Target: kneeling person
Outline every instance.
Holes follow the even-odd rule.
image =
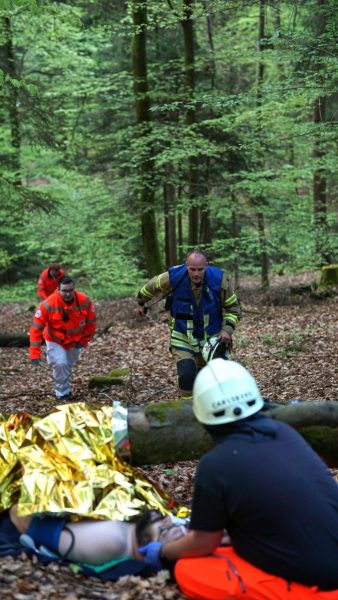
[[[190,530],[184,538],[168,544],[151,543],[141,550],[149,562],[159,568],[167,561],[176,561],[175,576],[184,593],[191,598],[210,600],[223,597],[240,598],[244,597],[266,599],[324,598],[338,600],[338,486],[325,464],[301,436],[287,424],[273,420],[260,411],[264,403],[254,378],[238,363],[217,358],[209,362],[196,377],[193,393],[193,409],[197,420],[201,422],[214,439],[216,446],[202,457],[198,467],[193,496]],[[219,549],[224,528],[228,531],[233,546],[229,549]],[[212,573],[222,569],[222,575],[216,585]],[[217,558],[210,557],[216,550]],[[320,590],[315,594],[313,586]]]

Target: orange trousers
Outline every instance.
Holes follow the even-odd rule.
[[[315,587],[309,587],[296,583],[290,583],[279,577],[268,574],[252,565],[238,556],[232,547],[223,547],[217,549],[212,556],[193,558],[185,558],[177,561],[174,572],[176,580],[181,590],[188,598],[196,600],[228,600],[232,599],[245,600],[338,600],[338,590],[326,592],[320,591]]]

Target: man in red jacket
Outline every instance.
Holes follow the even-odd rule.
[[[45,269],[39,276],[37,291],[39,299],[43,301],[57,289],[58,283],[61,278],[65,276],[64,272],[58,264],[52,264]]]
[[[75,290],[74,281],[66,276],[59,280],[58,289],[41,304],[35,314],[33,324],[30,330],[30,358],[33,363],[39,365],[41,361],[41,346],[44,338],[46,345],[47,362],[52,368],[53,377],[55,386],[55,394],[57,399],[68,400],[72,399],[71,388],[71,378],[72,370],[79,358],[80,352],[91,340],[96,330],[96,314],[92,302],[86,294]]]

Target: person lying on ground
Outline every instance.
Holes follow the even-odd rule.
[[[23,536],[22,540],[26,545],[31,539],[36,548],[43,546],[49,551],[58,555],[62,558],[78,563],[88,563],[92,565],[100,565],[126,556],[138,560],[144,560],[142,555],[137,548],[153,541],[159,541],[165,544],[178,539],[186,534],[187,528],[183,525],[184,521],[170,516],[163,516],[159,511],[149,510],[144,513],[134,522],[130,522],[84,519],[75,523],[63,517],[45,515],[19,516],[16,504],[9,509],[9,517],[19,532],[28,536],[30,540]]]

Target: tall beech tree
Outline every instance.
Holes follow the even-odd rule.
[[[323,159],[325,155],[325,149],[320,136],[316,130],[314,138],[313,156],[316,162],[313,180],[313,202],[316,249],[320,265],[333,261],[332,257],[328,251],[327,244],[327,235],[328,231],[327,214],[326,177],[325,167],[323,167]],[[314,29],[318,44],[319,49],[318,54],[318,59],[315,64],[315,69],[317,72],[317,77],[320,81],[321,75],[321,61],[320,59],[323,54],[321,47],[324,45],[321,39],[325,32],[327,23],[327,4],[325,0],[316,0],[317,9],[314,13]],[[314,123],[316,128],[320,128],[321,125],[325,123],[326,113],[326,97],[320,96],[314,100]]]
[[[262,121],[261,109],[263,102],[263,89],[265,69],[264,55],[264,51],[266,47],[265,31],[266,9],[266,0],[259,0],[259,49],[260,57],[258,65],[257,84],[258,129],[257,135],[261,138],[264,125]],[[269,261],[268,256],[266,228],[264,208],[265,200],[263,196],[258,196],[253,200],[256,207],[256,211],[258,228],[260,251],[261,279],[261,285],[263,289],[269,287]],[[259,155],[259,166],[262,167],[264,158]]]
[[[21,148],[21,140],[20,123],[18,111],[19,102],[18,93],[18,77],[16,71],[15,58],[13,44],[13,39],[11,25],[11,19],[7,16],[3,16],[1,19],[3,43],[0,49],[0,65],[8,79],[8,84],[5,91],[5,103],[7,107],[8,120],[10,125],[11,150],[9,156],[9,167],[12,172],[12,182],[17,185],[21,185],[21,162],[20,158]]]
[[[137,132],[140,140],[139,175],[139,188],[137,192],[139,199],[139,207],[141,215],[141,222],[144,256],[146,268],[150,277],[161,270],[161,262],[157,234],[155,207],[155,197],[153,183],[154,168],[153,157],[153,146],[150,140],[151,125],[150,110],[150,100],[148,88],[147,65],[147,51],[146,47],[147,33],[147,4],[145,0],[133,0],[131,7],[133,20],[132,56]]]
[[[164,195],[164,208],[165,230],[165,247],[166,265],[167,267],[176,265],[177,261],[177,242],[176,225],[175,202],[175,188],[170,179],[173,171],[172,164],[169,162],[165,164],[165,177],[163,193]]]
[[[183,0],[183,16],[181,23],[183,31],[184,47],[184,58],[186,81],[187,96],[186,121],[188,128],[192,128],[196,122],[196,111],[194,106],[195,94],[195,45],[193,12],[194,0]],[[194,246],[198,244],[199,240],[199,209],[197,201],[198,193],[198,166],[196,156],[190,156],[188,159],[188,178],[189,188],[188,195],[190,203],[189,210],[189,229],[188,242],[189,246]]]

